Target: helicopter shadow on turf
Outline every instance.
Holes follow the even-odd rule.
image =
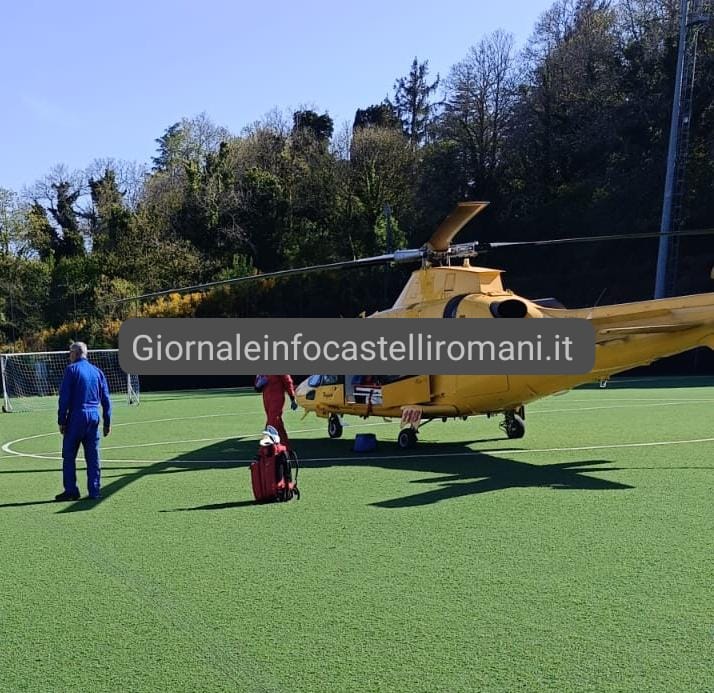
[[[359,454],[352,451],[352,440],[321,440],[292,438],[293,443],[300,456],[300,469],[305,470],[321,470],[341,466],[363,466],[437,474],[434,478],[414,479],[406,483],[429,487],[425,491],[375,503],[374,507],[393,508],[425,505],[463,496],[523,487],[543,487],[558,490],[621,490],[633,488],[629,485],[589,475],[603,471],[613,472],[620,468],[601,467],[612,464],[612,460],[583,460],[546,464],[535,464],[511,458],[528,449],[495,447],[471,449],[470,445],[505,441],[501,438],[491,438],[459,443],[438,443],[420,442],[416,449],[408,453],[400,452],[392,442],[381,443],[377,451],[367,454]],[[255,440],[237,440],[207,446],[175,461],[175,465],[205,467],[199,460],[213,460],[236,453],[245,461],[233,463],[237,467],[246,467],[255,450]],[[172,509],[172,511],[219,510],[254,505],[250,500]],[[250,484],[246,468],[246,476],[237,482],[237,488],[244,488]],[[231,466],[228,460],[223,467]]]
[[[343,466],[362,466],[436,474],[436,477],[414,479],[405,483],[427,488],[420,492],[378,502],[375,507],[394,508],[425,505],[463,496],[523,487],[544,487],[563,490],[622,490],[634,487],[590,475],[601,471],[614,472],[620,468],[601,466],[612,464],[611,460],[582,460],[544,464],[534,464],[518,459],[519,452],[527,454],[527,447],[477,447],[492,443],[508,443],[504,438],[485,438],[454,443],[420,442],[417,448],[408,452],[401,451],[391,441],[382,441],[374,453],[360,454],[352,451],[353,440],[345,439],[332,440],[295,438],[291,440],[300,457],[301,470],[323,470]],[[235,495],[244,495],[250,488],[248,465],[255,455],[257,444],[255,436],[224,440],[164,461],[144,464],[128,464],[106,461],[103,465],[102,499],[97,501],[80,500],[63,506],[57,513],[61,514],[94,510],[110,498],[145,477],[156,475],[222,469],[236,469]],[[252,499],[226,502],[162,511],[221,510],[255,505]],[[23,503],[0,504],[0,508],[44,504],[52,501],[42,500]],[[38,471],[58,474],[59,468]]]

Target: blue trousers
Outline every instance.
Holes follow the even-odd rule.
[[[81,443],[83,448],[87,467],[87,475],[88,495],[93,496],[98,496],[100,492],[99,427],[100,419],[98,410],[71,412],[68,425],[64,435],[62,448],[63,462],[63,480],[64,490],[69,493],[79,493],[76,476],[76,458]]]

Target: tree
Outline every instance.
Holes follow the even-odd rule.
[[[258,168],[253,168],[242,176],[238,184],[241,198],[239,223],[244,230],[253,253],[255,266],[264,272],[280,269],[285,238],[285,221],[288,205],[281,182],[275,174]]]
[[[48,299],[50,279],[50,270],[47,264],[35,259],[28,259],[11,255],[0,255],[0,343],[13,342],[41,329],[46,325],[46,311]]]
[[[623,93],[621,60],[615,23],[615,14],[608,3],[595,0],[559,0],[541,17],[524,52],[520,68],[522,79],[514,102],[509,137],[508,178],[511,182],[508,198],[510,202],[509,214],[514,224],[530,234],[569,234],[576,227],[581,234],[590,226],[602,226],[595,220],[598,215],[583,214],[585,209],[603,205],[609,197],[607,169],[610,159],[619,147],[618,140],[624,123],[617,113],[626,97]]]
[[[28,194],[32,202],[31,210],[33,234],[39,245],[38,252],[48,253],[57,259],[65,257],[77,257],[85,254],[84,235],[86,229],[82,222],[87,213],[80,207],[80,201],[87,190],[84,175],[80,172],[69,173],[64,166],[57,166],[42,180],[37,181]]]
[[[394,108],[407,136],[414,147],[421,145],[427,141],[435,107],[430,101],[431,96],[437,89],[439,82],[439,75],[431,85],[427,82],[428,70],[428,60],[420,64],[415,57],[408,76],[397,79],[394,85]]]
[[[393,129],[375,127],[358,129],[354,132],[350,165],[354,184],[354,192],[364,211],[365,227],[360,254],[370,254],[384,250],[376,236],[376,225],[383,213],[384,205],[389,204],[393,211],[395,227],[399,218],[411,208],[413,201],[413,188],[412,184],[415,165],[415,154],[409,140],[400,132]],[[395,243],[399,245],[403,239],[395,239]]]
[[[154,141],[158,144],[157,155],[152,158],[153,167],[151,171],[158,172],[162,172],[167,171],[173,167],[174,162],[179,161],[181,157],[181,150],[184,138],[184,133],[180,122],[176,122],[167,128],[162,136]]]
[[[203,276],[210,277],[223,262],[229,261],[242,244],[242,235],[235,219],[235,154],[230,133],[225,129],[214,124],[204,113],[192,119],[184,119],[168,128],[162,137],[157,140],[159,146],[158,153],[154,160],[154,173],[145,181],[143,198],[140,206],[142,220],[150,220],[151,236],[160,243],[185,241],[203,256]]]
[[[121,236],[127,233],[131,219],[131,214],[124,204],[124,196],[117,186],[116,175],[112,169],[106,169],[103,176],[97,179],[90,179],[89,183],[93,208],[89,213],[90,229],[94,252],[106,252],[116,249]]]
[[[365,109],[358,109],[355,114],[353,129],[368,127],[401,128],[401,122],[391,103],[387,99],[383,103],[369,106]]]
[[[59,234],[55,229],[53,248],[54,255],[58,258],[81,256],[85,254],[84,242],[80,228],[79,213],[74,207],[81,194],[81,189],[74,187],[72,183],[67,180],[61,180],[51,184],[55,199],[47,208],[51,216],[59,228]]]
[[[319,115],[314,111],[310,110],[300,110],[293,113],[293,136],[300,134],[302,132],[308,132],[319,142],[328,142],[332,136],[334,128],[334,124],[332,118],[326,113]]]
[[[156,140],[158,147],[157,156],[152,158],[154,172],[166,172],[172,174],[179,174],[186,163],[198,161],[202,161],[209,152],[216,152],[219,148],[221,143],[230,139],[230,132],[225,128],[217,125],[211,121],[207,114],[203,113],[191,119],[185,118],[180,121],[169,126],[161,137]]]
[[[117,187],[121,192],[124,205],[130,210],[135,211],[142,198],[146,181],[149,174],[149,170],[146,164],[133,161],[118,160],[113,158],[100,158],[93,161],[85,170],[85,178],[89,180],[102,178],[107,170],[113,171]]]
[[[61,240],[59,235],[56,230],[48,220],[45,209],[42,205],[37,202],[33,202],[30,206],[28,214],[28,239],[32,248],[43,262],[48,262],[53,260],[55,251]]]
[[[29,206],[19,202],[17,194],[7,189],[0,188],[0,255],[12,255],[25,258],[31,254],[32,248],[30,240],[29,217]]]
[[[236,219],[236,208],[239,203],[239,196],[236,187],[236,176],[234,157],[228,143],[222,142],[217,152],[209,152],[202,163],[194,162],[186,167],[187,181],[182,209],[176,217],[174,226],[179,236],[188,240],[206,256],[219,265],[230,260],[235,253],[243,249],[245,237]]]
[[[515,92],[515,78],[512,36],[499,30],[484,38],[475,46],[470,49],[468,56],[453,67],[446,81],[446,102],[440,124],[441,139],[455,141],[459,151],[462,194],[466,197],[474,196],[491,197],[497,193],[504,163],[504,150],[506,146]]]

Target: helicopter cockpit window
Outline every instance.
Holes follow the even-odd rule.
[[[308,386],[312,387],[316,387],[328,385],[337,385],[340,380],[339,376],[333,375],[312,375],[308,380]]]

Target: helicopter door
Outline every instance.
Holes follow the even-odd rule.
[[[482,399],[507,392],[509,388],[509,378],[505,375],[495,375],[463,376],[456,376],[456,393],[466,401],[471,406],[478,408]]]
[[[382,389],[382,402],[385,407],[396,407],[404,405],[429,403],[431,395],[430,390],[430,376],[426,375],[421,375],[417,376],[406,376],[387,383],[383,384]]]
[[[339,376],[326,375],[322,375],[316,390],[314,401],[319,404],[330,405],[335,405],[342,406],[344,403],[344,387]]]

